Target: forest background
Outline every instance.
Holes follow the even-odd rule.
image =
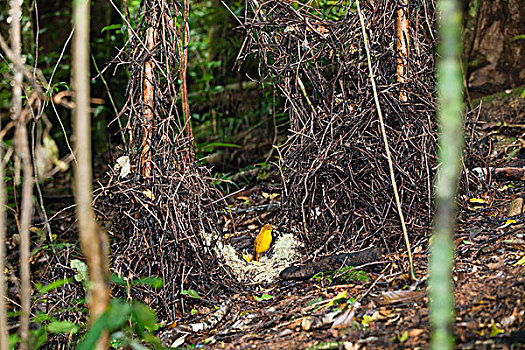
[[[223,4],[215,1],[200,1],[191,4],[189,23],[191,39],[188,43],[188,97],[191,108],[191,122],[195,137],[196,157],[203,166],[212,166],[214,185],[225,194],[239,189],[244,185],[262,182],[271,174],[273,147],[285,141],[289,124],[288,116],[282,112],[284,102],[268,83],[257,84],[248,78],[257,76],[258,62],[247,60],[240,70],[234,65],[243,41],[242,34],[233,30],[237,25],[235,19]],[[41,215],[55,215],[58,208],[66,202],[73,206],[73,194],[71,188],[71,141],[74,137],[72,132],[71,69],[72,61],[70,50],[72,9],[65,2],[44,0],[32,3],[23,3],[21,24],[25,65],[36,68],[33,76],[47,96],[43,106],[46,110],[45,131],[33,129],[29,131],[44,135],[40,157],[34,162],[45,176],[38,181],[44,195],[37,193],[35,203],[44,201],[50,206],[35,206]],[[127,122],[116,118],[126,101],[125,92],[129,77],[127,71],[113,67],[103,71],[121,47],[125,46],[130,31],[120,13],[128,11],[132,17],[139,9],[140,1],[129,1],[126,6],[100,0],[91,3],[91,50],[89,56],[91,76],[96,78],[91,81],[92,139],[94,154],[93,170],[95,179],[102,179],[113,164],[124,136],[120,131]],[[514,91],[520,95],[522,81],[516,73],[523,65],[512,51],[504,48],[488,48],[483,39],[489,34],[478,30],[480,21],[488,21],[487,6],[483,6],[483,1],[470,1],[463,9],[465,20],[464,40],[465,80],[468,103],[472,105],[481,97],[507,89],[518,88]],[[74,322],[56,320],[42,312],[33,322],[47,325],[30,331],[34,347],[46,343],[50,334],[74,334],[80,330]],[[38,249],[60,249],[65,246],[78,244],[73,228],[74,219],[70,218],[56,225],[67,225],[59,230],[62,236],[48,238],[57,240],[55,247],[46,243],[45,230],[36,226],[31,233],[32,239],[43,243],[32,252],[33,260],[38,261]],[[144,329],[157,327],[152,314],[140,304],[135,304],[126,312],[134,317],[134,323],[124,330],[121,342],[132,344],[131,334],[145,334]],[[21,209],[17,169],[18,165],[11,161],[6,166],[7,198],[11,219],[17,218]],[[4,56],[0,71],[3,76],[0,98],[2,125],[8,124],[11,118],[12,96],[9,64]],[[72,281],[66,278],[51,282],[32,280],[41,294]],[[4,38],[9,38],[8,7],[3,2],[0,14],[0,32]],[[505,36],[511,25],[504,16],[489,19],[503,30],[490,32]],[[16,246],[16,220],[11,220],[8,230],[12,248]],[[245,4],[234,2],[226,4],[237,16],[243,13]],[[325,14],[336,19],[338,15],[330,4],[318,3],[321,8],[326,7]],[[8,133],[4,137],[4,148],[9,151],[13,145]],[[79,261],[68,267],[80,271],[82,265]],[[154,285],[158,280],[146,280],[139,282]],[[125,309],[129,306],[118,305],[117,310]],[[16,342],[19,338],[12,336],[11,341]]]

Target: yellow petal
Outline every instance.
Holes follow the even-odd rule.
[[[155,198],[151,190],[147,189],[148,190],[144,190],[143,193],[146,197],[152,200],[156,199]]]
[[[484,199],[480,198],[470,198],[469,201],[471,203],[486,203]]]

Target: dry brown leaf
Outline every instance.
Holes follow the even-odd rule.
[[[489,269],[494,270],[498,270],[505,266],[505,263],[502,261],[498,261],[500,262],[492,263],[488,263],[487,266]]]
[[[288,328],[283,330],[277,334],[277,337],[282,337],[293,334],[293,331],[290,329]]]
[[[321,315],[304,316],[301,320],[300,324],[302,329],[306,331],[311,330],[318,329],[324,327],[329,324],[333,322],[337,314],[339,314],[339,310]]]
[[[522,213],[523,212],[524,200],[522,197],[517,197],[519,198],[514,198],[509,206],[509,208],[507,212],[507,216],[510,217],[518,215]]]
[[[304,331],[308,331],[311,327],[312,323],[311,319],[307,317],[303,317],[301,321],[301,327]]]
[[[379,308],[379,313],[384,316],[387,316],[391,314],[392,312],[392,310],[388,309],[387,308],[383,306],[384,307]]]
[[[412,329],[408,331],[408,336],[411,337],[416,337],[422,334],[425,331],[422,329]]]
[[[337,317],[333,323],[331,328],[336,329],[342,329],[350,327],[352,324],[356,309],[360,307],[360,305],[358,302],[354,302],[351,306],[347,308],[347,310]]]
[[[376,298],[379,305],[389,305],[402,302],[407,302],[417,300],[424,296],[424,292],[420,291],[400,290],[396,291],[383,292],[382,295]]]

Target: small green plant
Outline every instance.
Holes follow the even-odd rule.
[[[262,181],[266,179],[269,174],[269,170],[270,166],[268,163],[264,162],[262,163],[257,164],[255,165],[259,165],[261,169],[258,174],[257,176],[257,180],[260,181]]]
[[[75,335],[80,331],[81,326],[67,320],[59,320],[56,315],[67,310],[59,309],[53,314],[38,310],[32,320],[33,326],[30,332],[29,342],[32,349],[37,349],[46,344],[50,336],[59,334],[70,335]],[[68,278],[64,279],[59,279],[49,284],[45,285],[36,282],[36,288],[38,292],[33,297],[33,303],[41,305],[44,304],[52,303],[52,300],[46,297],[47,294],[68,284],[73,282],[73,278]],[[21,340],[17,333],[9,335],[9,343],[11,348],[15,349]],[[85,300],[80,298],[77,302],[79,307],[73,308],[77,311],[87,312],[83,305]],[[19,317],[19,311],[8,313],[8,317]]]
[[[93,324],[85,335],[81,343],[78,345],[77,350],[89,350],[94,348],[98,340],[105,330],[110,332],[110,341],[113,348],[125,348],[130,347],[136,349],[141,349],[146,348],[141,344],[146,344],[155,347],[161,347],[160,339],[152,333],[159,328],[154,311],[144,304],[136,301],[131,302],[127,302],[120,299],[113,299],[109,307]]]
[[[318,272],[313,276],[309,279],[311,280],[319,282],[322,282],[326,280],[328,283],[332,283],[333,281],[330,275],[332,273],[330,272]]]
[[[337,277],[339,277],[345,282],[358,281],[362,281],[366,282],[370,280],[370,276],[364,271],[360,270],[356,270],[356,268],[351,266],[345,266],[347,267],[343,267],[337,275]]]
[[[116,284],[116,285],[125,287],[129,286],[133,286],[148,285],[155,289],[159,289],[164,285],[164,281],[160,278],[155,276],[151,276],[142,278],[134,279],[130,281],[126,281],[125,279],[113,274],[111,278],[112,283]]]
[[[254,300],[257,301],[264,301],[273,299],[273,296],[268,294],[264,294],[259,297],[260,296],[253,295]]]
[[[71,301],[72,307],[57,309],[52,313],[37,311],[32,320],[33,328],[30,332],[30,349],[37,349],[45,345],[51,337],[61,334],[69,336],[85,333],[80,339],[77,349],[92,349],[103,332],[107,330],[110,334],[110,343],[113,348],[130,348],[137,349],[160,348],[160,340],[153,334],[159,328],[154,311],[146,305],[137,301],[130,302],[120,299],[114,299],[104,314],[87,329],[87,325],[82,323],[76,323],[59,318],[65,313],[74,312],[87,315],[86,301],[84,297]],[[33,297],[33,304],[53,304],[55,300],[47,295],[71,283],[81,282],[85,290],[88,283],[87,266],[82,260],[72,259],[69,264],[76,271],[73,277],[62,279],[58,279],[46,285],[39,283],[35,284],[37,291]],[[112,282],[119,286],[131,286],[146,285],[156,288],[162,287],[164,283],[162,279],[154,276],[127,281],[113,274]],[[9,335],[9,343],[11,348],[16,348],[21,340],[17,333]],[[19,317],[19,311],[8,313],[9,318]]]
[[[328,281],[326,282],[331,283],[335,280],[340,280],[346,283],[353,281],[363,281],[365,282],[370,280],[370,276],[364,271],[358,270],[354,267],[350,266],[346,266],[337,271],[328,271],[320,272],[315,275],[310,279],[319,282]]]
[[[182,290],[180,294],[183,295],[187,295],[192,298],[197,299],[201,299],[201,297],[195,290],[191,289],[187,290]]]
[[[351,13],[356,13],[356,6],[355,2],[346,0],[341,1],[333,0],[318,0],[313,3],[316,8],[328,19],[336,21],[343,19],[348,11]]]
[[[232,187],[239,188],[239,186],[234,182],[229,179],[231,174],[227,173],[223,173],[217,172],[214,176],[212,183],[212,185],[216,187],[223,192],[228,193],[231,191]]]
[[[103,315],[91,325],[77,349],[91,349],[98,340],[104,331],[110,332],[110,345],[114,348],[125,348],[130,347],[134,349],[147,349],[143,344],[156,348],[160,348],[160,340],[153,334],[159,328],[154,311],[146,305],[137,301],[127,301],[117,298],[112,300],[110,305]],[[112,275],[111,279],[114,284],[125,287],[145,285],[156,289],[160,288],[164,285],[164,281],[160,277],[153,276],[136,279],[128,281],[116,275]]]

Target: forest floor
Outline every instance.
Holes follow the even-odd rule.
[[[194,316],[185,317],[188,324],[201,322],[211,315],[219,322],[208,332],[176,333],[174,328],[169,337],[172,343],[178,340],[180,348],[226,349],[426,349],[430,346],[429,308],[427,291],[428,237],[413,246],[416,282],[408,277],[407,259],[404,250],[384,255],[380,265],[364,267],[335,276],[331,274],[320,274],[311,279],[287,281],[280,280],[263,285],[247,285],[246,290],[232,296],[226,307],[221,307],[219,299],[214,301],[218,311],[210,305],[198,307]],[[457,349],[525,349],[525,216],[522,212],[525,195],[525,174],[519,172],[525,165],[525,99],[508,95],[494,99],[472,113],[467,124],[467,155],[464,162],[464,171],[459,198],[459,226],[455,236],[456,256],[453,276],[456,308],[455,341]],[[74,197],[60,192],[57,182],[44,187],[44,199],[48,210],[55,213],[52,222],[53,231],[60,236],[75,236]],[[41,257],[43,250],[33,256],[33,273],[45,284],[62,277],[48,275],[50,261]],[[251,189],[250,198],[261,198],[250,205],[269,204],[268,183]],[[82,298],[82,288],[71,288],[67,298]],[[71,259],[72,245],[60,247],[64,258]],[[259,222],[270,222],[274,212],[259,215]],[[16,266],[17,257],[14,252],[8,259]],[[75,316],[69,321],[83,322]],[[9,271],[15,271],[17,267],[9,265]],[[476,170],[491,167],[491,171]],[[63,192],[70,186],[65,182]]]
[[[468,148],[473,152],[473,157],[464,161],[470,176],[464,176],[459,200],[459,225],[455,237],[456,256],[453,277],[456,308],[455,340],[457,349],[514,349],[525,348],[525,247],[523,205],[525,194],[524,176],[510,175],[493,170],[482,174],[473,167],[492,167],[496,168],[523,167],[525,163],[525,100],[510,95],[496,98],[476,111],[467,128],[472,127],[471,137],[467,137]],[[416,282],[409,280],[403,252],[390,254],[383,258],[388,268],[381,271],[370,271],[365,268],[368,279],[358,273],[345,279],[324,275],[301,281],[280,281],[233,296],[231,309],[214,330],[204,334],[191,334],[184,337],[185,345],[192,344],[197,348],[219,349],[426,349],[430,346],[429,309],[427,289],[428,243],[414,248]]]

